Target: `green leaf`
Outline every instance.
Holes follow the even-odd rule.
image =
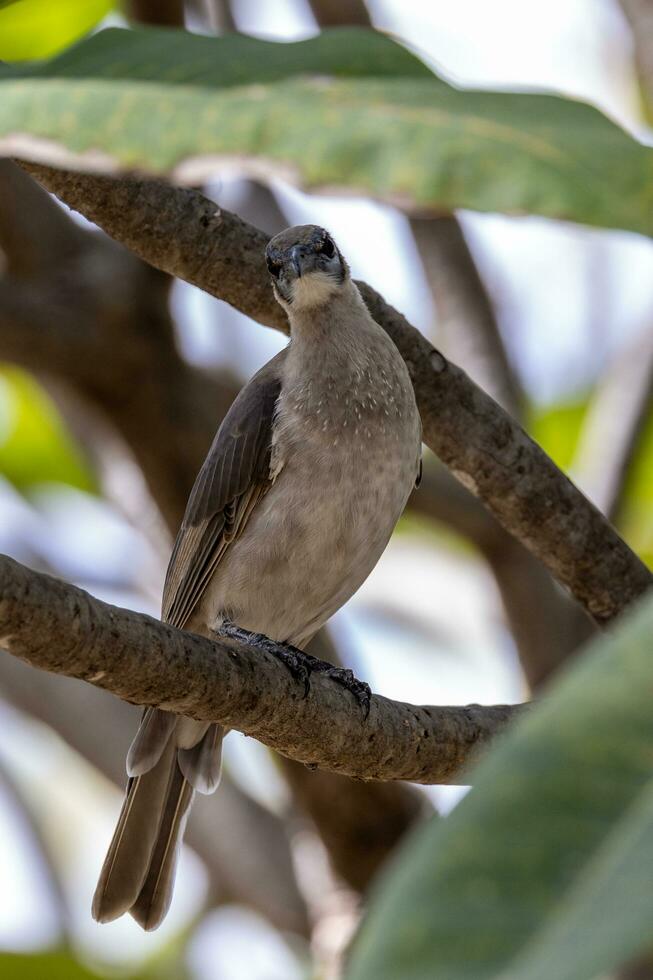
[[[60,482],[89,491],[95,489],[95,482],[88,466],[66,430],[63,422],[54,405],[43,389],[29,374],[15,367],[0,365],[0,473],[22,490],[47,482]]]
[[[346,189],[429,211],[457,207],[512,213],[532,213],[649,234],[653,231],[653,154],[589,105],[548,95],[459,91],[433,75],[423,63],[387,37],[367,30],[335,29],[307,41],[287,45],[237,36],[215,39],[175,30],[109,30],[95,35],[49,64],[0,71],[0,151],[28,158],[70,163],[89,169],[134,169],[197,182],[226,162],[285,177],[309,188]]]
[[[589,404],[589,396],[577,400],[560,402],[544,407],[535,407],[530,410],[527,428],[530,435],[563,470],[569,470],[574,458]]]
[[[9,3],[0,3],[0,59],[6,61],[19,61],[46,58],[56,54],[87,33],[106,16],[114,4],[113,0],[18,0],[9,0]]]
[[[565,980],[591,980],[653,945],[653,688],[653,598],[648,598],[627,621],[595,642],[531,712],[503,738],[471,775],[474,788],[450,817],[426,828],[398,855],[380,888],[355,943],[347,980]]]

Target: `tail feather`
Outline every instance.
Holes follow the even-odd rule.
[[[137,899],[147,874],[150,862],[150,856],[157,840],[159,828],[159,815],[163,810],[169,782],[169,773],[175,758],[175,747],[171,740],[157,765],[144,775],[130,779],[118,822],[103,865],[93,900],[92,911],[93,917],[100,922],[111,921],[125,913]]]
[[[164,918],[170,904],[178,855],[195,787],[206,793],[216,788],[219,781],[223,729],[217,725],[209,725],[205,732],[198,724],[198,743],[189,745],[193,722],[184,726],[185,719],[179,719],[178,729],[166,738],[163,749],[149,750],[164,739],[169,724],[166,719],[154,720],[146,713],[142,721],[146,729],[141,745],[149,747],[139,758],[140,764],[146,756],[156,759],[148,770],[129,779],[125,800],[99,879],[92,905],[92,916],[99,922],[112,921],[128,911],[145,930],[155,929]],[[189,748],[179,748],[180,741]]]
[[[146,877],[136,900],[129,911],[142,928],[149,931],[157,928],[167,913],[171,901],[177,862],[184,831],[193,796],[193,788],[184,777],[176,761],[171,768],[168,787],[157,839],[153,851]]]
[[[225,730],[219,725],[211,723],[201,739],[191,749],[179,749],[178,754],[179,767],[190,784],[201,794],[210,795],[218,788],[221,776],[222,742]]]
[[[163,753],[177,722],[177,717],[169,712],[153,708],[148,708],[144,711],[138,731],[130,747],[127,757],[127,772],[129,776],[140,776],[152,769],[160,759]]]

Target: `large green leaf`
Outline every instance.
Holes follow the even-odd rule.
[[[30,158],[68,162],[91,169],[130,168],[186,179],[199,179],[226,162],[282,175],[308,187],[346,188],[426,210],[458,207],[514,213],[533,213],[650,234],[653,230],[653,150],[640,145],[589,105],[548,95],[459,91],[437,78],[416,58],[387,37],[361,29],[332,30],[305,42],[282,44],[235,36],[219,39],[173,31],[107,29],[47,65],[0,71],[0,151]]]
[[[394,866],[381,885],[353,949],[349,980],[591,980],[653,944],[653,598],[649,598],[634,616],[594,644],[533,711],[509,733],[472,774],[474,788],[450,817],[423,830],[395,859]]]
[[[101,20],[114,5],[113,0],[28,0],[1,0],[0,5],[0,59],[7,61],[17,61],[49,57],[57,53],[85,34]]]

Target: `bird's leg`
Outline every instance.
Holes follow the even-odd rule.
[[[281,661],[288,669],[293,677],[304,684],[304,698],[308,695],[310,688],[310,674],[313,668],[311,661],[316,660],[299,649],[289,645],[273,641],[264,635],[246,630],[225,619],[214,633],[218,637],[228,637],[265,651]]]
[[[293,677],[304,684],[304,698],[309,694],[311,673],[322,673],[350,691],[364,711],[365,718],[369,714],[371,691],[367,683],[358,680],[350,669],[336,667],[307,653],[289,644],[274,641],[262,634],[246,630],[225,619],[214,633],[217,638],[228,637],[263,650],[281,661],[288,669]]]

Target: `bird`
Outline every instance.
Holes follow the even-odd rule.
[[[286,229],[269,241],[265,255],[273,293],[289,319],[290,339],[286,347],[259,370],[241,390],[223,420],[196,479],[170,559],[163,590],[162,620],[179,628],[215,638],[231,624],[301,652],[318,630],[360,587],[380,558],[421,472],[421,424],[408,369],[393,341],[372,317],[331,234],[319,225],[302,225]],[[128,754],[126,795],[93,898],[93,918],[106,923],[128,912],[145,931],[157,928],[171,903],[178,854],[194,792],[209,794],[219,786],[223,730],[219,724],[201,722],[148,706]]]

